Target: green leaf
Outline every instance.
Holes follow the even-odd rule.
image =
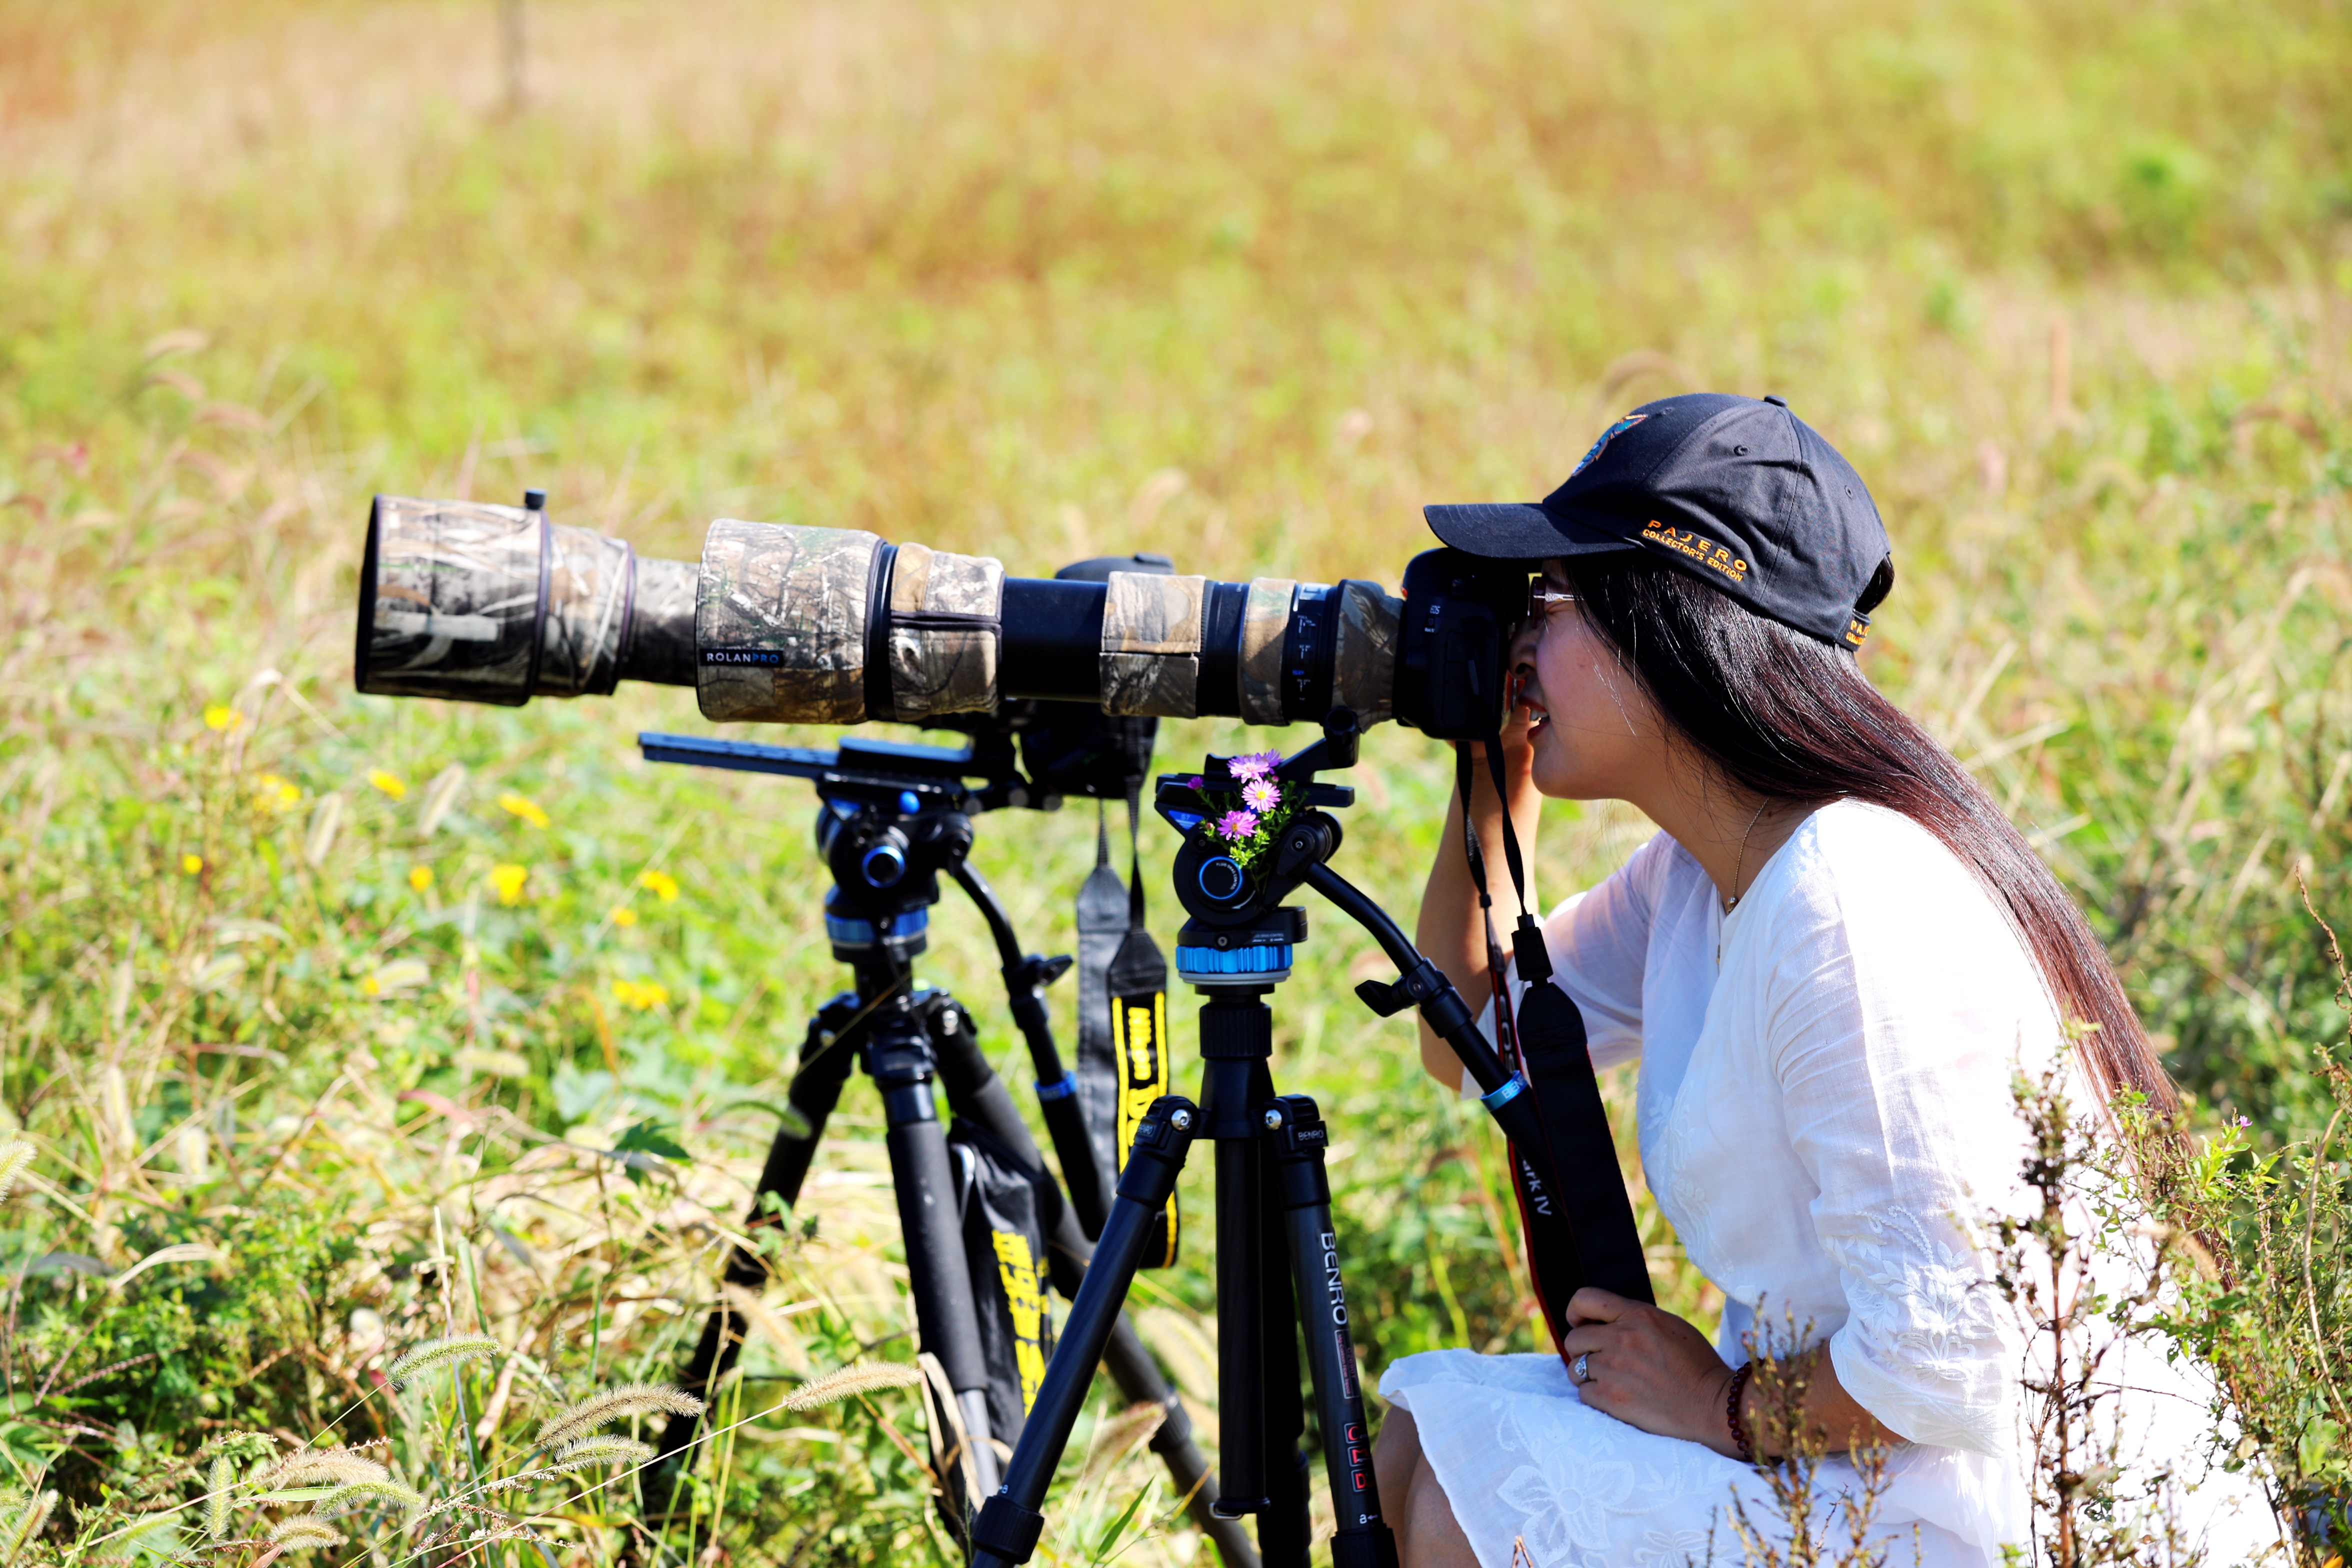
[[[634,1124],[625,1131],[613,1145],[613,1152],[625,1155],[634,1153],[651,1154],[665,1160],[688,1161],[687,1150],[677,1142],[670,1130],[648,1118]],[[646,1167],[633,1160],[625,1166],[627,1176],[633,1183],[643,1184]]]
[[[1121,1514],[1104,1529],[1091,1555],[1096,1563],[1103,1562],[1149,1496],[1151,1489],[1148,1483],[1130,1501]]]

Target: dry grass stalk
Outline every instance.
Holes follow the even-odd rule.
[[[810,1381],[780,1403],[782,1409],[796,1412],[806,1411],[878,1390],[920,1386],[926,1379],[920,1368],[904,1363],[857,1362]]]
[[[54,1488],[39,1492],[28,1501],[7,1525],[4,1549],[0,1547],[0,1568],[15,1563],[29,1543],[38,1538],[58,1504],[59,1494]]]
[[[614,1435],[600,1435],[580,1437],[563,1446],[543,1468],[549,1472],[569,1471],[598,1465],[615,1464],[636,1467],[653,1460],[656,1451],[651,1444]]]
[[[247,1479],[248,1485],[264,1491],[302,1487],[388,1481],[391,1472],[383,1464],[352,1454],[331,1449],[298,1452],[256,1470]]]
[[[769,1309],[756,1291],[731,1283],[723,1287],[721,1296],[730,1307],[769,1339],[787,1370],[803,1375],[812,1369],[802,1338],[781,1315]]]
[[[498,1341],[487,1335],[460,1335],[428,1341],[409,1348],[385,1370],[386,1380],[398,1388],[420,1374],[480,1356],[498,1353],[501,1348]]]
[[[0,1197],[4,1197],[35,1158],[37,1151],[33,1143],[21,1140],[13,1140],[0,1146]]]
[[[316,1519],[308,1517],[298,1517],[282,1521],[270,1529],[268,1539],[273,1543],[289,1550],[333,1549],[345,1544],[348,1537]]]
[[[385,1479],[354,1481],[340,1485],[316,1502],[313,1511],[320,1518],[331,1518],[374,1506],[386,1506],[408,1511],[424,1507],[425,1500],[418,1492],[396,1481]]]
[[[610,1422],[637,1415],[662,1413],[690,1417],[700,1415],[705,1406],[701,1400],[672,1386],[639,1384],[618,1386],[580,1402],[549,1417],[533,1440],[541,1448],[553,1448]]]

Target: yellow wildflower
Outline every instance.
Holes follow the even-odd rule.
[[[634,910],[625,905],[616,906],[611,910],[610,917],[613,924],[625,929],[634,927],[637,924],[639,918]]]
[[[375,788],[395,801],[404,799],[408,788],[403,780],[384,769],[372,769],[368,775],[368,782]]]
[[[201,856],[193,853],[184,854],[182,860],[182,866],[184,872],[190,875],[201,874],[205,868],[205,861]]]
[[[491,879],[501,904],[511,906],[520,902],[529,875],[529,868],[520,865],[508,863],[493,866]]]
[[[408,885],[416,892],[422,893],[429,889],[434,884],[435,873],[429,866],[419,864],[412,867],[407,875]]]
[[[550,826],[551,819],[543,808],[529,798],[514,792],[503,792],[498,798],[498,805],[509,814],[535,827],[543,829]]]
[[[620,1003],[635,1010],[644,1011],[666,1005],[670,998],[667,987],[657,983],[616,979],[613,984],[613,994]]]
[[[379,980],[374,974],[371,974],[361,980],[360,988],[363,994],[372,997],[379,995],[383,988]]]
[[[243,722],[244,716],[236,708],[224,704],[210,704],[204,710],[204,719],[208,729],[216,731],[233,731]]]
[[[272,773],[257,775],[255,785],[257,803],[276,810],[283,810],[299,803],[301,795],[299,787]]]
[[[658,869],[650,869],[643,873],[639,880],[641,886],[654,892],[665,903],[675,901],[679,897],[680,886],[673,877]]]

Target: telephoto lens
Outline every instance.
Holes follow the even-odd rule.
[[[625,542],[550,521],[541,492],[527,491],[525,506],[375,497],[361,580],[354,677],[362,692],[520,705],[534,696],[609,695],[621,679],[692,686],[708,720],[853,724],[871,720],[919,723],[1027,699],[1087,704],[1117,717],[1232,717],[1263,726],[1318,721],[1344,708],[1366,726],[1393,718],[1439,739],[1477,738],[1501,721],[1506,634],[1524,605],[1527,570],[1435,549],[1408,565],[1402,599],[1362,579],[1328,585],[1273,577],[1231,584],[1152,566],[1103,572],[1100,580],[1009,578],[997,560],[888,542],[867,531],[719,520],[710,524],[698,564],[640,557]]]

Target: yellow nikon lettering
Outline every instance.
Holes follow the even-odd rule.
[[[1001,1279],[1010,1308],[1015,1344],[1015,1361],[1024,1414],[1031,1409],[1046,1367],[1045,1342],[1045,1306],[1035,1265],[1026,1237],[1017,1231],[991,1230]]]
[[[1171,1091],[1171,1065],[1166,1048],[1166,1003],[1164,992],[1116,1000],[1112,1011],[1114,1046],[1122,1068],[1122,1084],[1118,1108],[1118,1151],[1122,1166],[1137,1129],[1155,1100]]]

